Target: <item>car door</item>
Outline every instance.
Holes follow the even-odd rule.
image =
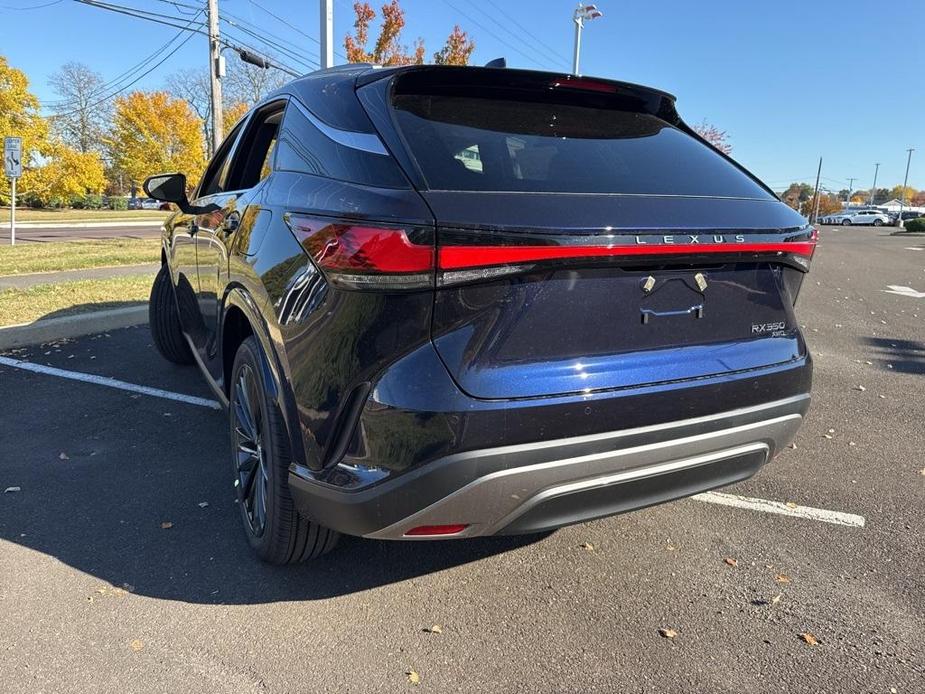
[[[258,196],[262,183],[270,171],[278,127],[286,102],[279,100],[258,108],[247,120],[242,122],[226,171],[215,191],[197,201],[197,205],[207,205],[213,209],[197,216],[197,258],[199,285],[197,300],[204,327],[201,339],[195,345],[201,359],[213,377],[218,380],[222,375],[218,346],[224,293],[228,280],[229,254],[237,231],[248,206]]]
[[[182,329],[194,344],[201,344],[206,338],[205,323],[201,314],[198,298],[200,290],[200,282],[198,272],[198,250],[199,216],[180,212],[173,219],[171,234],[171,254],[170,263],[172,270]],[[211,197],[214,192],[220,190],[222,181],[227,174],[234,143],[241,130],[236,130],[222,143],[207,167],[192,197],[194,204],[201,200]]]

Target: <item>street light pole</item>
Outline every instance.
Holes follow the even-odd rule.
[[[915,148],[909,148],[907,151],[907,163],[904,180],[900,196],[900,206],[898,220],[898,228],[904,228],[904,223],[902,217],[906,187],[907,186],[909,171],[911,160],[911,155]]]
[[[333,0],[320,0],[319,4],[320,6],[320,68],[323,69],[329,68],[334,66],[333,12]]]
[[[853,182],[858,179],[853,177],[849,177],[849,182],[848,191],[846,197],[846,203],[845,207],[846,211],[850,204],[850,200],[853,187]]]
[[[869,205],[873,205],[874,196],[875,196],[877,178],[879,169],[880,163],[875,163],[875,173],[871,190],[869,198]]]
[[[604,15],[597,9],[595,5],[585,5],[580,1],[573,14],[573,20],[575,24],[575,31],[572,74],[579,75],[579,69],[581,38],[583,28],[585,20],[591,20],[599,18]]]

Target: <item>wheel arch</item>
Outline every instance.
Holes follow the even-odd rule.
[[[223,380],[222,389],[230,401],[231,391],[230,376],[237,350],[241,343],[250,336],[254,337],[260,347],[258,351],[261,361],[262,381],[267,395],[279,408],[287,432],[293,463],[304,464],[305,460],[304,445],[299,431],[297,410],[294,405],[295,401],[287,382],[281,361],[269,327],[255,298],[240,284],[228,288],[223,302],[221,335],[220,339]]]

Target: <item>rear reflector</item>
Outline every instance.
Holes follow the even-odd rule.
[[[293,234],[315,263],[332,282],[356,289],[403,289],[428,288],[433,287],[435,256],[432,230],[346,223],[288,213],[285,218]]]
[[[419,526],[411,529],[404,533],[405,536],[432,536],[453,535],[458,534],[467,528],[469,524],[451,524],[449,525],[433,525]]]
[[[680,244],[593,246],[474,246],[444,246],[439,249],[438,270],[452,270],[562,259],[675,255],[694,256],[724,254],[781,254],[811,257],[817,244],[814,240],[797,242]]]

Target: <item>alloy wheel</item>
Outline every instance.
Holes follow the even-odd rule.
[[[263,413],[261,407],[261,397],[256,375],[248,364],[244,364],[239,371],[234,387],[232,410],[233,415],[234,459],[239,503],[243,504],[244,515],[252,533],[258,537],[263,534],[267,519],[268,467],[264,446],[263,425]]]

